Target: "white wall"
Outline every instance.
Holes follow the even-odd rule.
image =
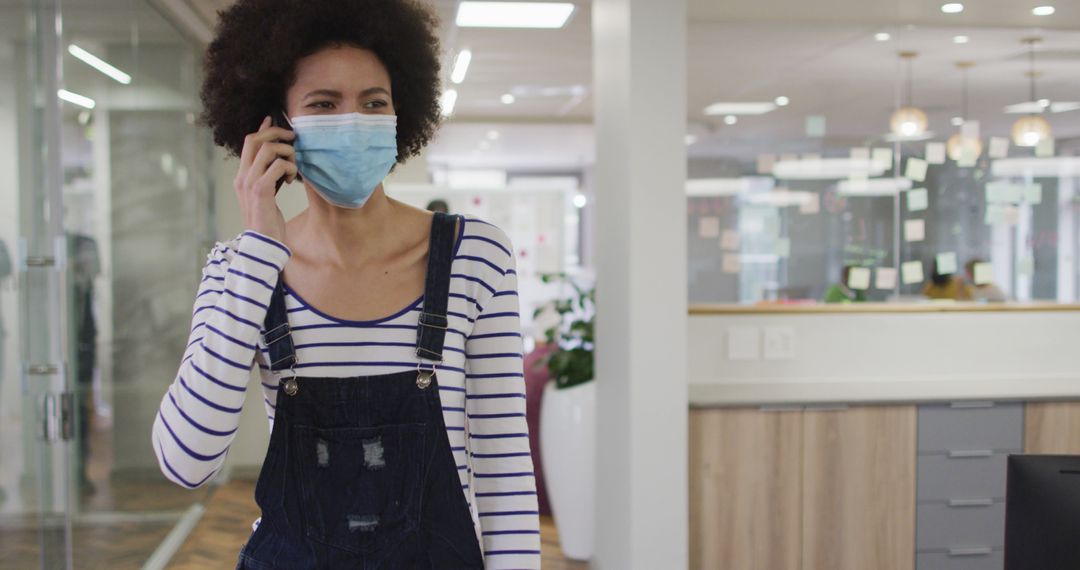
[[[817,313],[700,315],[689,318],[690,402],[699,405],[908,401],[981,399],[1030,399],[1080,396],[1080,311],[975,311],[957,312],[825,314]],[[729,344],[733,335],[748,334],[759,337],[765,333],[790,334],[793,358],[780,360],[742,360],[729,358]],[[764,355],[764,345],[757,352]]]

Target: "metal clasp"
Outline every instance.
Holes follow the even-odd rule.
[[[417,387],[422,390],[429,388],[432,383],[433,378],[436,372],[435,363],[430,364],[431,369],[427,370],[422,368],[423,364],[422,362],[418,362],[417,367],[418,374],[416,382]]]

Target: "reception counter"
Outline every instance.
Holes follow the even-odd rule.
[[[1005,464],[1011,452],[1080,454],[1080,307],[1056,305],[855,305],[839,307],[750,307],[694,306],[690,316],[690,547],[692,568],[943,570],[1001,570],[1004,540]]]

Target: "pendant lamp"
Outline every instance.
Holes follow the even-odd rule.
[[[955,161],[960,161],[966,154],[973,158],[982,154],[982,144],[980,139],[976,137],[965,136],[962,130],[949,138],[947,142],[947,153],[949,158]],[[968,90],[967,73],[970,68],[974,66],[974,62],[965,61],[956,63],[957,68],[961,70],[962,76],[962,88],[961,117],[965,123],[968,119]]]
[[[890,120],[890,128],[892,133],[900,137],[916,137],[925,133],[928,126],[928,121],[926,113],[912,104],[912,94],[911,61],[918,56],[917,52],[904,51],[898,54],[905,63],[906,94],[903,106],[893,113]]]
[[[1052,138],[1051,128],[1048,122],[1038,114],[1033,113],[1017,120],[1014,124],[1012,130],[1012,138],[1015,145],[1025,147],[1037,147],[1042,141]],[[1035,46],[1041,42],[1043,38],[1034,37],[1021,40],[1029,47],[1029,70],[1027,74],[1029,78],[1029,101],[1037,101],[1036,92],[1036,79],[1039,75],[1035,70]]]

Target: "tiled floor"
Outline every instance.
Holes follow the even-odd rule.
[[[238,551],[250,532],[250,525],[258,515],[258,509],[253,500],[254,482],[249,480],[235,480],[215,490],[207,505],[207,510],[189,538],[173,558],[170,570],[200,570],[208,568],[225,568],[235,561]],[[587,570],[588,564],[570,561],[564,558],[559,550],[557,534],[551,518],[545,518],[542,522],[542,535],[543,569],[548,570]]]

